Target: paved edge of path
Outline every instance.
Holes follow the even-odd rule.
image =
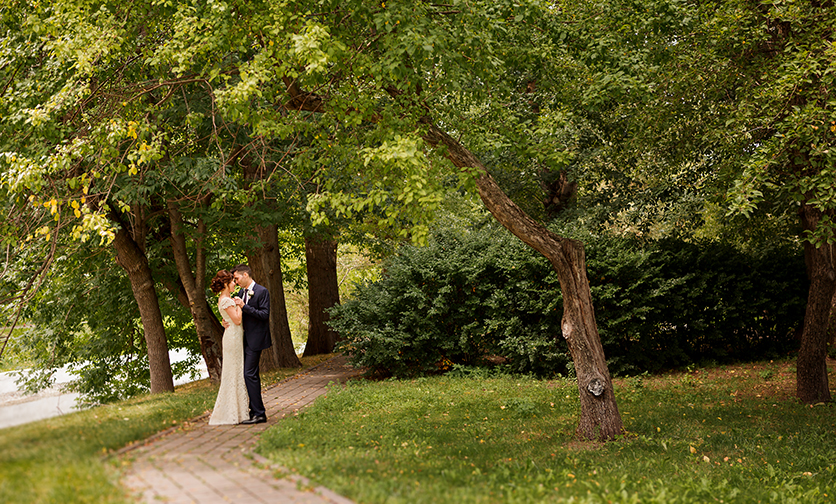
[[[180,425],[157,433],[144,440],[127,446],[111,454],[108,458],[120,458],[132,461],[122,475],[122,485],[139,497],[139,502],[154,503],[164,502],[181,503],[212,504],[226,502],[250,502],[256,504],[281,502],[307,504],[352,504],[350,500],[322,487],[313,487],[309,480],[275,464],[253,451],[261,433],[288,415],[294,415],[326,392],[328,383],[340,383],[359,375],[361,371],[348,367],[345,356],[336,356],[266,388],[262,392],[268,415],[268,423],[253,425],[208,426],[209,413],[198,416]]]

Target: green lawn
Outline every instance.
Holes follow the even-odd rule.
[[[444,376],[406,381],[359,382],[336,388],[300,415],[279,424],[264,435],[258,451],[272,460],[361,503],[659,502],[836,502],[836,411],[833,404],[804,407],[792,398],[795,377],[791,362],[736,366],[616,381],[616,395],[628,434],[623,440],[602,445],[574,441],[578,404],[576,382],[569,380],[542,381],[526,378],[503,377],[486,379]]]
[[[206,379],[179,387],[174,393],[141,396],[130,400],[15,427],[0,430],[0,504],[67,503],[118,503],[131,502],[124,490],[118,483],[121,461],[107,455],[133,442],[142,440],[157,432],[179,425],[211,409],[218,389]],[[299,369],[286,369],[266,374],[263,378],[264,385],[274,383],[299,371]],[[306,369],[330,356],[318,356],[302,360]]]
[[[705,369],[656,377],[639,377],[616,381],[618,403],[629,434],[621,441],[601,445],[574,441],[578,402],[576,384],[570,380],[545,381],[510,377],[486,378],[444,376],[407,381],[359,382],[336,388],[298,416],[284,420],[266,433],[259,450],[276,462],[361,503],[576,502],[831,502],[836,494],[836,416],[833,404],[804,406],[791,399],[794,386],[792,363],[784,362]],[[122,461],[104,455],[209,410],[217,388],[204,381],[177,388],[176,393],[148,396],[0,431],[0,503],[122,503],[130,500],[118,483]],[[267,376],[266,383],[278,381],[295,369]],[[322,359],[303,361],[310,366]]]

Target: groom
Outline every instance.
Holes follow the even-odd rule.
[[[255,283],[251,277],[251,269],[246,265],[239,265],[232,269],[232,273],[237,284],[242,288],[234,299],[237,306],[241,307],[244,336],[244,377],[249,399],[250,418],[241,422],[243,424],[256,424],[266,422],[266,413],[261,394],[261,385],[259,373],[259,362],[261,351],[270,347],[272,342],[270,333],[269,322],[270,296],[268,290],[264,287]]]

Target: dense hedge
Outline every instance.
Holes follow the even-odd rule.
[[[566,372],[571,360],[560,332],[562,309],[559,284],[547,261],[502,229],[487,227],[466,232],[449,230],[436,232],[427,247],[405,247],[385,265],[381,280],[358,287],[352,299],[332,310],[332,325],[344,339],[340,347],[348,351],[354,364],[397,376],[410,376],[448,368],[453,364],[478,365],[495,356],[506,358],[509,370],[546,376]],[[762,250],[756,254],[744,254],[729,246],[712,243],[693,244],[670,240],[644,244],[628,238],[585,237],[588,271],[599,330],[611,373],[632,374],[709,360],[748,359],[787,351],[797,346],[792,335],[803,319],[806,291],[803,257],[787,250]]]

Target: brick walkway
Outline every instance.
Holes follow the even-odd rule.
[[[280,479],[273,477],[277,468],[262,457],[252,452],[260,434],[284,416],[291,415],[325,393],[328,382],[343,382],[359,373],[345,364],[345,357],[338,356],[293,377],[262,390],[268,417],[268,423],[249,426],[208,426],[208,414],[193,421],[190,426],[172,430],[151,438],[145,444],[128,450],[120,456],[132,462],[123,479],[123,485],[140,495],[141,502],[154,503],[162,502],[207,504],[224,503],[269,503],[352,504],[349,500],[321,487],[312,488],[304,478],[288,475]]]

